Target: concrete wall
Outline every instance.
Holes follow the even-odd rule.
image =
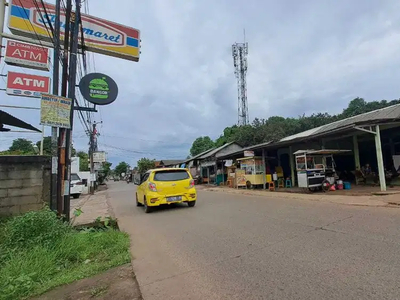
[[[28,211],[41,209],[45,203],[49,205],[50,201],[51,164],[51,158],[42,156],[0,156],[0,216],[21,214]]]

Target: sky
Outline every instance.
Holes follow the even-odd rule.
[[[160,159],[185,159],[195,137],[207,135],[214,139],[222,133],[223,129],[237,123],[237,89],[231,49],[233,42],[244,42],[243,29],[249,46],[247,82],[250,120],[277,115],[291,117],[318,112],[339,113],[354,97],[362,97],[368,101],[399,98],[400,62],[400,2],[393,0],[326,0],[283,0],[277,1],[263,0],[201,0],[119,0],[105,5],[96,0],[86,0],[91,15],[140,29],[142,44],[140,62],[134,62],[93,53],[91,69],[111,76],[119,85],[119,95],[115,102],[102,108],[93,117],[99,124],[99,150],[107,151],[109,160],[115,165],[120,161],[125,161],[134,166],[141,157]],[[40,134],[11,132],[0,134],[0,150],[7,149],[14,138],[27,138],[34,141],[40,140]],[[74,124],[73,143],[77,150],[87,150],[88,139],[82,126],[76,115]],[[3,93],[0,104],[40,107],[40,99],[12,97]],[[39,127],[39,110],[3,109]],[[6,66],[1,61],[2,74],[19,68]],[[0,89],[4,87],[6,78],[2,77]],[[51,132],[46,128],[46,136]]]

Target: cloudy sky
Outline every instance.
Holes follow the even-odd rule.
[[[133,166],[140,157],[172,159],[185,158],[188,154],[191,144],[196,137],[206,135],[216,139],[225,127],[232,125],[237,121],[237,92],[231,50],[233,42],[243,42],[243,27],[249,44],[248,66],[248,96],[250,120],[277,115],[288,117],[322,111],[332,113],[340,112],[350,100],[358,96],[370,100],[392,99],[399,98],[400,62],[400,2],[393,0],[322,0],[246,0],[192,0],[115,0],[112,5],[96,0],[88,0],[90,14],[140,29],[142,42],[142,54],[139,63],[94,54],[96,71],[112,76],[119,86],[119,97],[113,104],[103,107],[93,120],[104,121],[99,127],[99,148],[108,152],[109,159],[114,163],[124,160]],[[41,139],[38,134],[2,133],[0,137],[0,149],[8,148],[13,138],[26,137],[35,141]],[[75,123],[74,146],[79,150],[87,150],[87,137],[78,119]],[[39,106],[39,99],[19,98],[3,95],[1,103],[9,105]],[[4,109],[39,126],[39,111]],[[3,74],[10,68],[1,64]]]

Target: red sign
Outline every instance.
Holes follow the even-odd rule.
[[[5,58],[5,62],[8,64],[36,69],[40,70],[49,71],[49,49],[25,43],[14,41],[8,40]]]
[[[42,93],[50,93],[50,79],[49,77],[27,74],[24,73],[8,72],[7,81],[7,86],[6,93],[10,95],[18,96],[33,97],[40,98]]]

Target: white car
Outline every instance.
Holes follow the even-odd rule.
[[[82,193],[83,189],[83,184],[78,174],[74,173],[71,174],[70,189],[70,195],[74,198],[76,199],[79,198]]]

